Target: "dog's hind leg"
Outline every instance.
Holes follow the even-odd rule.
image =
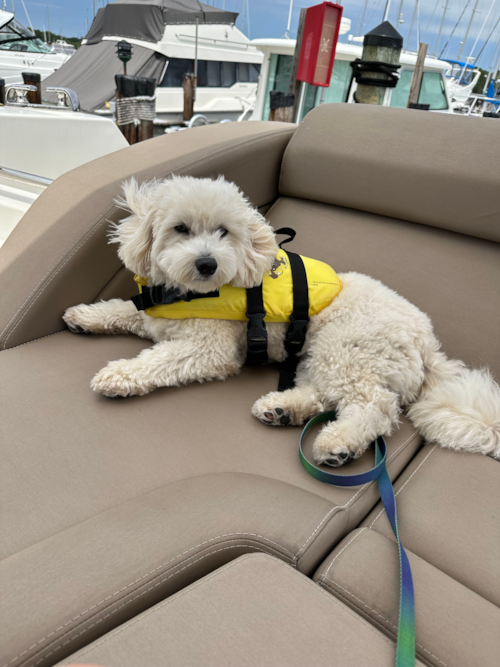
[[[75,333],[112,334],[132,333],[149,339],[146,323],[148,317],[142,312],[138,311],[132,302],[119,299],[113,299],[108,301],[102,301],[88,305],[82,304],[71,307],[64,312],[63,319],[69,329]]]
[[[304,423],[324,409],[315,389],[310,385],[305,385],[286,390],[282,392],[275,391],[271,392],[257,400],[253,406],[252,413],[259,420],[268,425],[299,425]]]
[[[337,406],[337,421],[327,423],[319,433],[313,445],[313,454],[316,462],[322,463],[336,467],[358,458],[365,452],[369,445],[377,436],[390,434],[397,423],[400,410],[398,396],[394,393],[384,389],[371,402],[349,402],[342,399]]]

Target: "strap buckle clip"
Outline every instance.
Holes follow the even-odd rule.
[[[248,319],[247,346],[247,362],[253,365],[258,365],[267,363],[268,332],[264,321],[265,313],[257,313],[249,314],[247,311],[246,315]]]
[[[291,319],[290,324],[287,330],[285,338],[285,347],[286,351],[293,354],[300,351],[305,341],[306,333],[309,320],[295,320]]]

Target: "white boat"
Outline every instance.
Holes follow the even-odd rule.
[[[481,71],[474,68],[472,64],[453,60],[446,59],[449,68],[446,74],[447,78],[447,83],[453,107],[456,112],[462,112],[472,94],[478,80],[481,75]]]
[[[56,53],[61,53],[66,55],[70,55],[70,56],[74,54],[76,50],[75,46],[69,43],[62,39],[57,40],[49,45],[51,52]]]
[[[261,51],[264,56],[256,102],[252,120],[268,120],[270,112],[270,92],[276,90],[288,93],[294,50],[295,52],[296,39],[253,39],[251,44]],[[330,84],[328,89],[304,84],[301,93],[301,102],[297,122],[301,121],[306,114],[313,108],[324,102],[352,102],[356,86],[355,80],[351,86],[352,69],[349,63],[362,56],[362,46],[356,44],[338,42]],[[452,113],[452,107],[445,74],[449,67],[447,62],[431,56],[425,58],[422,84],[418,103],[429,104],[429,111]],[[406,107],[413,73],[416,63],[417,53],[402,51],[400,58],[401,67],[399,80],[396,88],[388,89],[385,105],[395,107]]]
[[[12,13],[0,9],[0,78],[5,80],[6,85],[23,83],[22,73],[27,71],[40,74],[42,80],[51,75],[67,61],[71,54],[54,52],[16,19]]]
[[[197,87],[193,113],[205,115],[211,123],[226,119],[235,120],[254,102],[263,55],[234,24],[238,15],[190,0],[179,3],[174,0],[146,0],[139,5],[120,0],[116,0],[99,11],[82,45],[68,63],[48,81],[48,85],[66,86],[76,91],[85,110],[101,113],[113,113],[109,108],[115,94],[115,75],[123,73],[123,65],[117,58],[116,45],[124,39],[132,46],[132,58],[127,64],[127,74],[155,78],[157,82],[156,99],[157,119],[174,123],[182,121],[184,98],[182,83],[185,74],[193,73],[197,59]]]
[[[68,171],[97,158],[128,146],[126,139],[112,120],[89,114],[73,112],[71,108],[54,108],[31,105],[22,101],[15,105],[0,106],[0,246],[31,205],[52,181]]]

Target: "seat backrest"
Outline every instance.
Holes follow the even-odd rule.
[[[216,177],[221,174],[238,185],[255,206],[260,207],[273,203],[278,194],[278,176],[284,150],[295,129],[295,125],[269,122],[261,123],[247,122],[215,125],[172,134],[131,146],[88,163],[59,177],[39,198],[28,211],[0,250],[0,351],[65,329],[61,316],[70,305],[93,302],[96,298],[123,297],[122,262],[117,258],[116,247],[108,245],[107,236],[111,224],[128,214],[113,202],[120,193],[123,181],[133,176],[140,182],[156,178],[165,178],[173,173],[204,177]]]
[[[500,242],[500,201],[499,178],[500,128],[494,119],[431,113],[415,110],[347,104],[326,104],[318,107],[307,115],[287,147],[283,162],[280,180],[280,194],[351,208],[423,224]]]

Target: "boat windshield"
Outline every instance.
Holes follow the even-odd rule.
[[[429,104],[429,110],[443,110],[448,109],[448,105],[444,82],[440,72],[430,72],[428,71],[423,73],[421,87],[418,99],[418,104]],[[406,107],[410,90],[411,82],[413,74],[413,70],[406,69],[401,71],[401,75],[396,87],[392,91],[390,103],[390,107]]]
[[[447,72],[447,76],[450,78],[460,79],[460,84],[467,85],[471,83],[474,77],[474,70],[469,65],[466,69],[462,76],[463,66],[457,63],[453,64],[451,70]]]
[[[0,28],[0,49],[4,50],[30,52],[31,53],[49,53],[50,49],[30,31],[21,24],[15,19]]]

